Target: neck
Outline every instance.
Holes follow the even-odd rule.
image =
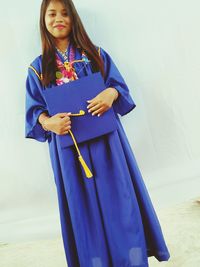
[[[66,39],[57,39],[56,42],[56,47],[63,52],[65,52],[69,44],[69,39],[65,38]]]

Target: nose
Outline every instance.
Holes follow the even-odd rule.
[[[63,22],[63,18],[62,14],[59,14],[59,12],[56,16],[56,20],[55,18],[56,22]]]

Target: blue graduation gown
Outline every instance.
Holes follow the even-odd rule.
[[[68,267],[148,267],[148,257],[153,256],[159,261],[167,261],[170,257],[159,222],[130,145],[118,115],[123,116],[133,110],[136,106],[129,92],[127,85],[109,54],[104,49],[100,48],[100,54],[104,61],[104,66],[106,75],[105,80],[106,87],[115,87],[119,93],[118,99],[113,103],[118,125],[118,129],[110,134],[79,144],[79,148],[94,177],[89,179],[85,175],[77,158],[77,153],[74,147],[61,148],[58,137],[54,132],[45,132],[37,120],[40,113],[48,110],[42,94],[44,88],[35,72],[29,68],[26,84],[26,104],[25,127],[25,137],[34,139],[41,142],[48,142],[50,157],[57,191],[62,237]],[[73,65],[79,78],[92,73],[90,63],[77,62]],[[41,54],[30,64],[41,74]],[[76,59],[81,59],[81,54],[76,48]]]

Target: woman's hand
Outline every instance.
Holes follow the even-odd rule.
[[[44,120],[41,124],[48,130],[53,132],[59,135],[63,135],[69,133],[67,132],[71,129],[71,125],[70,114],[72,113],[57,113],[57,114]]]
[[[115,88],[109,87],[101,92],[95,97],[93,99],[86,101],[89,103],[91,103],[86,107],[88,108],[88,112],[92,112],[92,115],[96,115],[100,116],[109,109],[111,108],[113,103],[117,98],[119,94],[117,90]]]

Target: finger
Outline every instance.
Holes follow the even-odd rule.
[[[62,118],[62,121],[69,122],[67,121],[71,121],[71,118],[68,116],[66,116]]]
[[[63,125],[66,127],[71,126],[71,121],[69,121]]]
[[[72,113],[70,112],[65,112],[63,113],[57,113],[57,115],[63,116],[70,115]]]
[[[64,128],[64,131],[69,131],[71,128],[71,126],[68,126]]]
[[[69,113],[60,113],[56,114],[57,116],[62,117],[70,116],[71,114],[71,112],[67,112]]]
[[[95,99],[86,107],[88,108],[92,107],[97,104],[103,102],[100,100]]]
[[[97,105],[102,106],[103,105],[103,101],[99,100],[96,100],[96,101],[92,103],[88,106],[87,107],[89,110]]]
[[[89,103],[92,101],[93,101],[94,98],[91,99],[86,101]]]
[[[104,110],[99,113],[98,114],[97,116],[99,117],[103,115],[108,109],[106,109]]]
[[[87,106],[88,109],[92,107],[97,103],[93,102],[91,103]]]
[[[100,113],[97,115],[99,117],[103,115],[106,111],[104,111]]]
[[[88,110],[89,113],[98,109],[102,106],[100,105],[102,104],[98,103],[92,107]]]
[[[106,110],[104,109],[106,108],[102,107],[98,109],[92,113],[92,116],[96,115]]]
[[[63,134],[68,134],[69,133],[68,129],[67,131],[64,131]]]

